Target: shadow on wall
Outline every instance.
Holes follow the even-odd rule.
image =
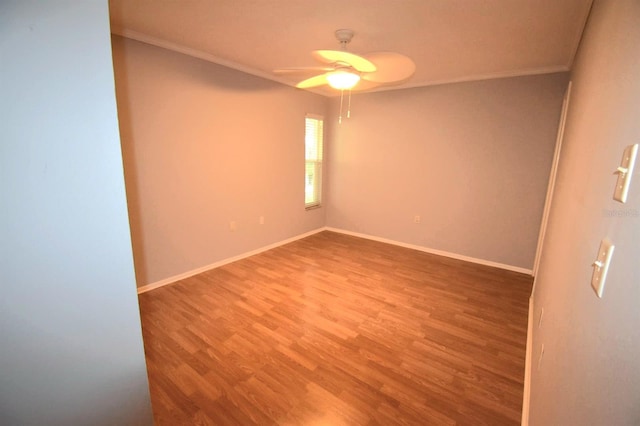
[[[129,81],[126,63],[126,56],[122,55],[124,66],[114,66],[114,70],[118,120],[124,169],[127,205],[134,259],[136,280],[138,284],[147,282],[148,274],[145,265],[147,265],[142,237],[143,233],[143,226],[140,211],[140,193],[136,166],[137,160],[133,144],[122,143],[122,141],[133,140],[134,135],[132,123]],[[112,35],[112,50],[114,42],[122,42],[121,38]],[[114,55],[113,60],[116,60]]]

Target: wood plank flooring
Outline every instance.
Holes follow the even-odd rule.
[[[154,416],[157,425],[516,425],[520,423],[523,386],[528,300],[533,279],[524,275],[468,263],[331,232],[324,232],[140,295],[142,325]]]

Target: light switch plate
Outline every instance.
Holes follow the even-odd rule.
[[[625,148],[620,166],[617,168],[616,172],[618,176],[614,193],[614,200],[624,203],[626,202],[629,187],[638,149],[638,143]]]
[[[599,298],[602,298],[605,283],[614,248],[612,242],[605,238],[601,242],[596,260],[592,265],[594,269],[593,272],[591,284],[596,293]]]

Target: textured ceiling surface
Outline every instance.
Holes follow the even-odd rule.
[[[533,74],[568,70],[572,63],[591,4],[591,0],[109,0],[113,33],[196,56],[249,73],[291,85],[303,79],[298,75],[275,75],[271,70],[284,67],[317,65],[309,52],[318,49],[340,49],[333,33],[339,28],[350,28],[356,33],[347,50],[361,54],[379,51],[393,51],[409,56],[416,63],[416,72],[410,80],[391,88],[402,88],[498,77]]]

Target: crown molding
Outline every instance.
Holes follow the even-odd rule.
[[[156,37],[122,28],[112,27],[111,33],[126,38],[169,50],[217,64],[248,74],[295,88],[293,84],[275,75],[222,58],[203,51],[191,48]],[[365,91],[354,91],[353,94],[367,93],[407,89],[486,80],[563,72],[567,72],[571,69],[569,65],[531,68],[502,72],[469,75],[451,79],[431,80],[415,82],[409,82],[399,85],[379,86],[373,89]],[[329,91],[318,88],[303,90],[327,97],[340,96],[340,92]]]

